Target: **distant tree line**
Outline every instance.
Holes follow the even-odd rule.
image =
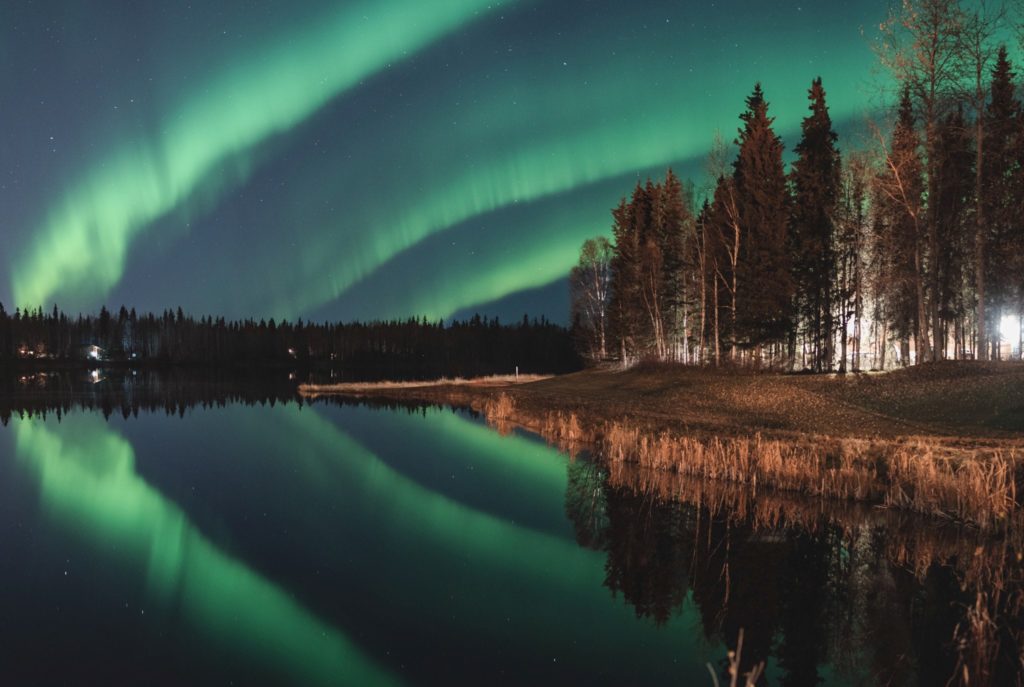
[[[640,184],[612,212],[612,237],[588,239],[570,276],[573,333],[580,353],[590,360],[615,359],[625,362],[648,358],[706,364],[747,363],[820,371],[884,367],[951,358],[998,358],[1021,353],[1020,317],[1024,306],[1024,116],[1007,47],[996,42],[1009,26],[1001,6],[945,0],[904,0],[882,24],[876,52],[897,86],[894,111],[887,125],[871,124],[872,145],[841,157],[821,80],[813,80],[808,93],[809,107],[789,170],[759,83],[747,99],[730,164],[728,147],[717,138],[709,158],[709,182],[701,195],[669,171],[663,181]],[[1010,342],[1006,324],[1017,323]]]
[[[309,400],[298,394],[294,374],[286,370],[220,366],[214,369],[202,369],[186,366],[147,366],[142,368],[112,367],[102,370],[17,370],[4,374],[0,370],[0,426],[6,426],[13,415],[46,418],[52,416],[58,421],[76,409],[95,411],[107,418],[117,415],[127,419],[143,413],[160,413],[184,417],[186,412],[196,407],[205,408],[224,407],[234,404],[269,406],[284,404],[352,405],[424,413],[426,403],[391,399],[356,399],[343,396],[322,396]],[[307,379],[317,379],[322,373],[310,369]]]
[[[58,421],[76,409],[95,411],[108,418],[116,414],[127,419],[147,412],[183,416],[192,407],[213,408],[238,403],[248,405],[270,405],[307,402],[297,393],[296,385],[289,371],[224,367],[201,369],[185,366],[148,366],[138,369],[125,366],[100,370],[16,370],[0,371],[0,425],[7,425],[12,415],[46,417],[53,415]],[[335,397],[324,397],[323,402],[333,401]]]
[[[0,304],[0,365],[31,361],[64,361],[96,359],[110,362],[221,365],[299,365],[366,370],[369,377],[387,373],[408,377],[513,373],[517,367],[524,372],[561,372],[577,369],[580,363],[567,330],[542,318],[507,324],[477,315],[465,321],[435,322],[417,319],[383,322],[323,323],[256,320],[227,321],[223,318],[187,316],[182,310],[140,314],[122,307],[115,314],[104,308],[96,315],[69,316],[55,307],[47,314],[40,308],[9,315]]]

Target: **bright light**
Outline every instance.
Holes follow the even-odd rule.
[[[1012,315],[1002,317],[1000,323],[1000,333],[1001,339],[1005,342],[1009,342],[1014,343],[1018,341],[1020,336],[1020,318]]]

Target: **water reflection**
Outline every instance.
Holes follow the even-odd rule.
[[[225,648],[267,663],[269,668],[307,684],[336,684],[338,675],[349,676],[353,684],[383,684],[391,681],[385,672],[371,662],[338,631],[326,625],[295,603],[288,595],[232,557],[219,550],[191,525],[184,513],[136,475],[134,453],[130,445],[93,415],[74,415],[65,419],[60,435],[47,429],[41,420],[23,420],[15,423],[16,455],[39,480],[42,503],[51,516],[118,559],[118,563],[144,571],[149,599],[158,607],[179,609],[192,626]]]
[[[295,383],[288,380],[287,373],[213,370],[206,372],[171,367],[139,370],[120,368],[86,370],[76,369],[0,374],[0,424],[6,425],[12,416],[46,416],[52,414],[58,418],[75,409],[100,412],[106,418],[116,415],[126,418],[138,416],[140,412],[158,412],[182,416],[191,408],[223,407],[232,403],[273,406],[278,403],[301,402],[295,392]]]
[[[525,527],[493,503],[491,508],[473,507],[436,486],[428,488],[352,438],[348,432],[365,433],[367,410],[334,405],[328,414],[277,411],[295,430],[287,435],[304,437],[304,447],[324,457],[337,471],[331,482],[344,487],[347,513],[372,513],[372,537],[390,549],[363,560],[353,586],[386,590],[388,604],[377,610],[376,623],[386,632],[413,614],[429,623],[420,641],[435,644],[441,634],[448,649],[424,655],[406,648],[404,658],[417,665],[414,681],[442,684],[485,676],[490,684],[565,683],[589,673],[602,684],[643,676],[647,679],[692,679],[705,675],[702,658],[707,652],[721,653],[717,645],[699,649],[687,629],[692,618],[681,615],[674,627],[665,632],[647,623],[623,623],[625,607],[610,602],[602,587],[602,558],[577,546],[570,538],[552,535],[553,526]],[[531,454],[542,448],[545,457],[562,472],[562,490],[566,461],[551,449],[517,436],[503,438],[464,418],[438,423],[433,414],[387,414],[387,434],[413,438],[426,427],[435,430],[432,442],[405,443],[403,451],[419,461],[444,460],[440,446],[470,446],[486,455],[478,469],[512,468],[525,456],[528,473]],[[547,469],[533,468],[538,494],[542,493]],[[415,583],[410,584],[406,560],[416,560]],[[335,536],[344,540],[353,537],[341,522]],[[376,449],[387,448],[381,434],[375,434]],[[560,507],[556,517],[565,520]],[[496,489],[491,498],[502,498]]]
[[[371,657],[414,683],[443,684],[486,678],[488,684],[565,683],[588,673],[596,683],[662,679],[691,681],[706,675],[702,664],[725,649],[693,641],[687,616],[668,630],[633,620],[624,604],[612,602],[602,588],[602,556],[575,545],[562,508],[566,460],[536,440],[495,435],[479,422],[437,411],[403,413],[335,405],[308,408],[295,404],[251,408],[237,404],[213,411],[191,413],[183,420],[154,413],[125,421],[74,412],[59,419],[12,419],[18,458],[37,475],[50,516],[101,552],[119,551],[113,566],[149,579],[150,597],[163,600],[172,616],[180,609],[210,641],[232,647],[241,658],[264,653],[261,645],[288,636],[271,655],[283,671],[318,665],[302,682],[376,684],[339,650],[332,665],[309,635],[320,629],[336,643],[349,636]],[[416,461],[446,464],[468,451],[480,457],[474,464],[491,496],[490,504],[411,472]],[[326,620],[289,618],[287,611],[244,611],[238,621],[255,626],[238,631],[228,619],[236,604],[258,605],[275,595]],[[499,485],[518,467],[522,483],[508,482],[520,498],[532,496],[538,517],[516,522],[528,506],[502,500]],[[206,495],[197,501],[183,485],[202,484]],[[142,467],[126,437],[148,456]],[[395,435],[417,440],[415,444],[387,441]]]
[[[748,490],[618,463],[607,469],[582,458],[571,461],[534,439],[516,433],[503,437],[466,415],[435,408],[354,406],[331,400],[302,405],[284,385],[168,377],[140,382],[110,375],[98,383],[61,381],[1,399],[21,472],[37,487],[47,516],[109,563],[108,586],[135,579],[169,625],[179,616],[219,661],[259,662],[284,682],[371,684],[397,676],[419,684],[645,683],[708,684],[704,663],[710,660],[725,679],[724,649],[744,628],[744,664],[766,661],[770,684],[947,684],[1012,684],[1019,681],[1022,638],[1020,532],[989,538],[972,529],[882,509]]]
[[[1019,684],[1024,635],[1020,533],[993,539],[974,530],[851,503],[830,503],[782,494],[752,495],[742,488],[618,464],[608,470],[581,458],[570,469],[566,503],[581,545],[601,549],[607,554],[605,586],[631,604],[637,615],[661,624],[691,604],[700,612],[702,631],[707,639],[727,641],[744,628],[744,664],[767,661],[769,679],[782,685],[836,682],[855,684]]]

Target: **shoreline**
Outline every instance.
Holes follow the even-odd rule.
[[[340,395],[344,396],[355,395],[376,395],[413,390],[424,390],[457,387],[488,388],[503,388],[515,385],[532,383],[551,379],[554,375],[492,375],[483,377],[467,378],[458,377],[452,378],[445,377],[434,380],[388,381],[366,382],[347,382],[327,384],[304,383],[298,386],[298,394],[304,398],[314,399],[323,396]]]
[[[646,468],[735,484],[752,493],[767,488],[901,509],[964,522],[992,532],[1024,527],[1024,433],[1017,429],[1020,415],[1024,415],[1024,366],[1011,363],[942,363],[877,375],[815,376],[703,370],[663,365],[643,366],[629,370],[594,370],[518,384],[441,380],[430,383],[338,385],[332,389],[304,384],[299,393],[307,398],[329,395],[402,400],[471,408],[503,433],[521,426],[571,454],[586,449],[606,464],[633,463]],[[947,411],[952,406],[962,421],[950,427]]]

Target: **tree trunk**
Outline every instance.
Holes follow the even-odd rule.
[[[700,333],[698,339],[698,362],[703,365],[705,358],[704,354],[706,330],[707,286],[706,264],[705,264],[703,231],[702,233],[702,243],[699,260],[700,266],[700,284],[701,294],[700,317]]]
[[[884,371],[886,367],[886,355],[887,351],[886,340],[886,328],[883,322],[881,326],[881,334],[879,338],[881,345],[879,358],[880,362],[879,369]]]
[[[1017,323],[1017,359],[1019,360],[1024,359],[1024,316],[1018,316]]]
[[[977,322],[977,342],[976,349],[979,359],[985,360],[987,333],[986,326],[985,281],[985,258],[983,180],[982,176],[983,150],[984,143],[982,110],[979,109],[976,126],[976,159],[975,192],[976,196],[974,261],[975,265],[975,284],[977,300],[976,318]]]
[[[714,322],[714,361],[715,367],[720,367],[720,348],[719,325],[719,289],[717,281],[713,290]]]
[[[737,281],[734,268],[732,279],[731,310],[731,346],[730,357],[735,363],[737,356],[737,300],[736,293]]]
[[[841,374],[845,374],[847,369],[847,339],[846,335],[847,315],[844,307],[844,312],[841,321],[840,346],[841,354],[839,366],[839,371]]]
[[[824,330],[823,334],[825,344],[823,352],[824,356],[823,365],[825,371],[831,371],[834,357],[834,324],[832,306],[832,301],[830,295],[831,284],[825,291],[823,301],[823,309],[824,315],[823,322]]]
[[[732,338],[731,345],[731,358],[735,363],[737,354],[737,297],[738,279],[737,274],[738,258],[738,254],[740,246],[740,232],[739,225],[734,222],[734,244],[731,258],[732,266],[731,315]]]
[[[821,316],[821,305],[819,301],[815,308],[814,331],[812,341],[812,347],[813,359],[812,368],[814,372],[818,373],[822,372],[823,360],[822,344],[823,342]]]
[[[939,316],[940,275],[936,265],[939,252],[937,230],[937,220],[929,210],[928,243],[928,249],[931,262],[930,268],[931,296],[929,302],[932,334],[931,349],[931,359],[936,361],[942,359],[945,349],[942,333],[942,322]],[[922,331],[928,332],[927,325]],[[927,337],[925,337],[926,345],[925,349],[927,350]],[[934,186],[930,181],[928,186]],[[917,362],[924,362],[920,358]]]
[[[914,257],[916,277],[915,281],[917,305],[917,323],[915,341],[915,349],[916,363],[920,364],[929,358],[928,341],[928,331],[927,304],[925,292],[925,282],[920,245],[919,239],[915,244],[915,250]]]
[[[854,356],[852,362],[852,369],[855,373],[860,371],[861,345],[861,322],[863,314],[863,301],[861,293],[859,256],[858,258],[855,252],[854,277],[855,298],[854,303]]]

